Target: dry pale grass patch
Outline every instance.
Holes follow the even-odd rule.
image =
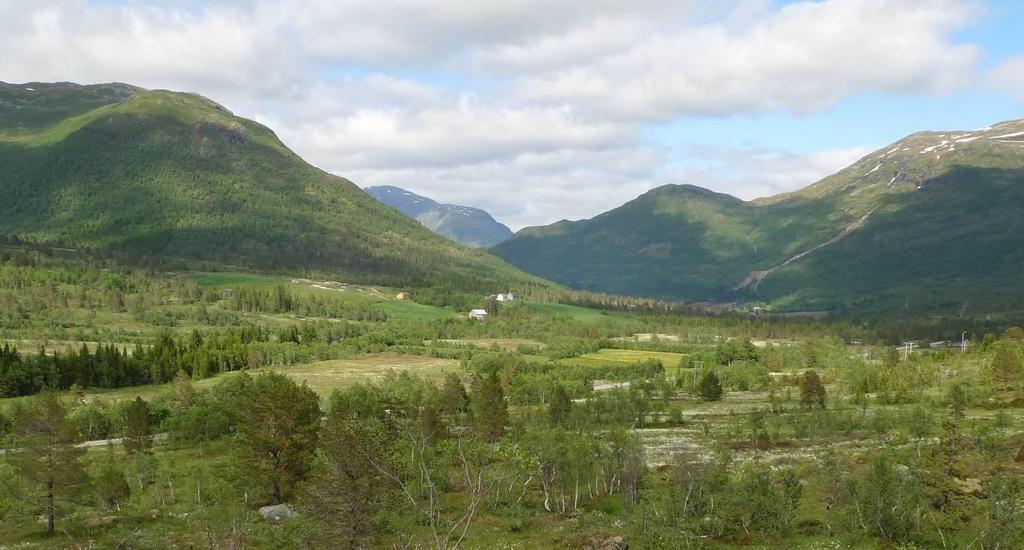
[[[445,373],[458,368],[459,363],[455,360],[423,356],[383,353],[363,355],[352,358],[330,360],[273,369],[299,382],[304,382],[321,396],[327,396],[336,388],[346,387],[361,382],[371,382],[381,380],[389,374],[395,374],[405,371],[427,378],[439,378]]]

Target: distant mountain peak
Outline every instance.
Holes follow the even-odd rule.
[[[692,185],[665,185],[651,190],[621,206],[590,219],[524,229],[493,252],[529,272],[579,289],[689,301],[756,302],[781,310],[884,313],[909,308],[962,311],[967,306],[986,313],[1024,307],[1024,293],[1019,292],[1019,267],[1024,264],[1024,120],[1011,120],[972,130],[916,132],[867,155],[845,168],[803,189],[747,202]]]
[[[718,200],[741,201],[741,199],[726,193],[717,192],[713,190],[692,184],[667,184],[653,188],[640,196],[684,196],[689,195]]]
[[[467,206],[444,204],[396,186],[373,186],[365,188],[366,192],[381,202],[398,210],[404,214],[415,219],[432,231],[468,246],[486,248],[496,245],[512,236],[512,231],[506,226],[498,222],[487,212],[481,209]]]
[[[794,200],[820,199],[826,196],[843,196],[852,214],[861,215],[883,196],[919,191],[929,182],[958,166],[972,166],[982,168],[1018,167],[1024,151],[1024,120],[1010,120],[971,130],[929,131],[915,132],[866,155],[842,170],[802,189],[752,201],[762,205]]]

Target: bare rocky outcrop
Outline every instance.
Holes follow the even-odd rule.
[[[264,519],[269,520],[278,521],[294,516],[294,512],[289,505],[283,503],[281,504],[261,507],[258,512]]]

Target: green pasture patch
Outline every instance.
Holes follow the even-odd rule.
[[[589,322],[602,321],[612,319],[622,319],[626,314],[564,304],[529,302],[525,302],[526,306],[531,310],[535,312],[555,316],[567,316],[576,320]]]
[[[401,300],[388,300],[380,303],[378,307],[386,313],[390,318],[401,320],[432,320],[450,318],[456,314],[450,310],[438,307]]]
[[[260,275],[224,272],[196,275],[194,279],[197,285],[204,288],[247,287],[271,287],[287,283],[287,280],[280,278]]]
[[[661,361],[668,371],[677,367],[686,355],[677,353],[636,350],[611,349],[601,349],[595,353],[587,354],[577,357],[560,360],[564,364],[591,366],[618,365],[627,365],[653,359]]]
[[[537,340],[518,338],[471,338],[469,339],[452,339],[438,340],[439,343],[471,346],[479,348],[485,348],[489,349],[496,345],[504,351],[515,351],[521,346],[527,346],[542,349],[547,345]],[[427,345],[432,341],[426,341]]]

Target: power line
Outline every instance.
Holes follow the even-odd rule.
[[[900,349],[903,354],[903,360],[907,360],[912,353],[914,348],[918,345],[912,342],[904,342]]]

